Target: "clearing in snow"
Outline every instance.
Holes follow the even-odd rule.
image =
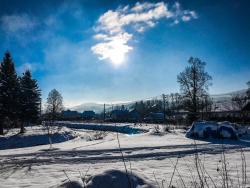
[[[210,185],[216,184],[220,188],[221,182],[224,156],[226,160],[228,171],[228,176],[232,182],[231,187],[237,186],[239,180],[242,185],[242,159],[243,155],[247,165],[250,161],[249,143],[250,138],[248,134],[237,140],[220,140],[216,139],[196,140],[190,139],[185,136],[186,131],[182,129],[174,129],[164,133],[164,126],[158,125],[136,125],[132,124],[108,125],[116,127],[125,126],[142,130],[140,134],[123,134],[115,132],[94,130],[79,129],[70,125],[54,127],[55,137],[52,137],[53,146],[52,150],[48,144],[48,137],[46,131],[42,126],[28,127],[24,135],[15,135],[15,129],[0,139],[9,144],[5,145],[1,144],[0,159],[1,161],[0,174],[1,187],[7,188],[20,187],[69,187],[73,185],[76,187],[86,187],[90,188],[95,187],[101,182],[103,182],[100,187],[112,187],[109,182],[113,182],[117,186],[117,178],[121,178],[122,182],[121,185],[125,187],[127,181],[135,187],[168,187],[170,184],[177,187],[194,187],[195,182],[200,182],[195,166],[198,154],[198,160],[203,166],[205,170],[203,176]],[[19,142],[19,136],[25,137],[30,140],[26,146]],[[245,174],[249,172],[249,168],[245,168]],[[250,185],[246,178],[245,184]]]

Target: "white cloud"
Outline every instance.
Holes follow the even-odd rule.
[[[124,32],[123,33],[119,33],[119,34],[107,37],[104,40],[106,41],[97,44],[90,49],[96,54],[100,56],[100,59],[107,59],[109,58],[115,65],[119,65],[123,62],[125,58],[125,54],[129,52],[129,51],[133,49],[132,47],[127,45],[127,43],[132,37],[132,35],[128,33]]]
[[[110,10],[101,15],[98,20],[95,29],[96,34],[94,38],[101,41],[95,45],[91,47],[92,52],[98,56],[100,60],[107,59],[111,60],[111,63],[117,64],[121,64],[121,62],[124,58],[127,53],[134,48],[128,43],[133,37],[132,30],[135,32],[142,33],[148,28],[154,27],[160,19],[170,20],[172,24],[177,24],[182,21],[186,22],[191,20],[197,18],[196,12],[188,10],[183,10],[179,3],[175,3],[170,9],[168,4],[163,2],[155,3],[147,3],[149,2],[141,3],[137,2],[133,7],[126,6],[117,8],[116,10]],[[119,63],[114,61],[119,59]]]
[[[32,30],[37,24],[35,20],[31,18],[26,14],[22,14],[18,15],[19,14],[14,14],[12,15],[5,15],[1,17],[1,21],[2,29],[4,29],[5,32],[8,33],[24,32]]]
[[[17,43],[21,45],[22,47],[26,47],[26,45],[37,38],[35,34],[37,28],[40,24],[39,20],[35,17],[25,13],[20,13],[22,14],[14,14],[4,15],[0,17],[0,24],[1,28],[0,29],[4,32],[6,41],[7,40],[13,40]]]
[[[52,37],[60,35],[57,31],[65,28],[67,22],[64,19],[65,17],[79,21],[82,21],[83,15],[82,8],[78,2],[63,2],[50,13],[51,14],[40,16],[36,15],[29,12],[23,12],[10,14],[6,14],[0,15],[0,32],[3,31],[5,35],[5,39],[14,41],[23,47],[25,47],[32,42],[49,42]]]
[[[98,34],[94,35],[94,38],[97,39],[101,39],[106,40],[104,39],[108,38],[108,35],[104,34]]]
[[[153,4],[152,3],[148,3],[146,2],[142,4],[138,2],[137,2],[134,7],[131,8],[132,11],[136,12],[140,12],[146,9],[152,8],[153,6]]]

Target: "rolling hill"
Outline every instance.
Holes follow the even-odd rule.
[[[244,90],[240,90],[227,93],[211,95],[212,101],[213,99],[213,105],[217,107],[217,110],[221,111],[228,110],[233,110],[232,108],[231,101],[232,97],[236,95],[243,95],[246,93],[247,89],[242,89]],[[103,112],[104,106],[104,104],[99,103],[84,103],[70,108],[70,110],[74,110],[80,112],[91,110],[96,111],[94,112],[99,113]],[[136,101],[132,101],[130,102],[113,104],[113,106],[119,106],[123,105],[127,108],[131,107],[131,105]],[[111,109],[112,108],[112,104],[105,104],[106,105],[106,109],[107,111]],[[160,95],[156,97],[152,97],[151,99],[156,98],[160,98]],[[148,100],[151,98],[147,99]]]

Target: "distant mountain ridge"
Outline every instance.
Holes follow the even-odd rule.
[[[231,109],[231,100],[233,96],[238,95],[245,95],[247,89],[243,89],[241,90],[236,91],[220,94],[212,94],[211,97],[214,103],[218,108],[218,109],[222,111]],[[92,110],[96,112],[96,113],[100,113],[103,112],[104,108],[104,104],[96,103],[85,103],[69,108],[70,110],[74,110],[80,112]],[[112,109],[112,107],[124,105],[127,108],[131,107],[134,102],[135,104],[135,101],[131,101],[131,102],[118,103],[111,105],[113,104],[105,104],[105,107],[107,111],[111,109]],[[152,97],[151,99],[155,98],[159,98],[159,96],[157,97]],[[147,99],[148,100],[151,98]],[[138,101],[140,101],[139,99]]]
[[[92,103],[84,103],[79,105],[69,108],[71,109],[69,110],[74,110],[80,112],[93,110],[94,111],[97,113],[101,113],[99,112],[103,111],[104,107],[104,104]],[[108,105],[107,106],[108,108]]]
[[[235,91],[227,93],[219,94],[212,94],[211,97],[216,99],[221,98],[230,98],[235,95],[245,95],[247,91],[247,89],[243,89],[241,90]]]
[[[69,108],[70,110],[74,110],[80,112],[87,111],[91,111],[91,110],[95,112],[95,113],[99,113],[103,112],[104,108],[104,102],[103,104],[97,103],[85,103]],[[127,102],[125,103],[118,103],[111,105],[113,104],[106,104],[105,102],[105,108],[108,112],[113,107],[123,105],[127,108],[133,104],[133,102]]]
[[[246,95],[247,89],[243,89],[241,90],[235,91],[227,93],[221,94],[219,94],[211,95],[211,97],[213,101],[213,108],[216,108],[216,111],[221,111],[236,110],[240,110],[238,109],[234,109],[232,105],[232,97],[236,95],[238,95],[242,96]]]

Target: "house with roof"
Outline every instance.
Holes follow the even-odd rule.
[[[139,112],[135,109],[130,111],[129,112],[129,117],[128,117],[130,121],[135,122],[137,122],[141,120],[142,118]]]
[[[82,118],[87,120],[94,119],[96,117],[96,113],[93,111],[84,111],[82,114]]]
[[[64,118],[79,118],[80,117],[80,113],[76,111],[72,111],[68,109],[69,110],[62,111],[62,113],[61,113]]]
[[[144,118],[145,121],[148,122],[160,123],[164,122],[164,113],[160,112],[150,112],[147,117]]]
[[[112,120],[123,121],[124,121],[128,120],[129,116],[129,111],[125,109],[126,110],[115,110],[111,111],[110,116]]]

